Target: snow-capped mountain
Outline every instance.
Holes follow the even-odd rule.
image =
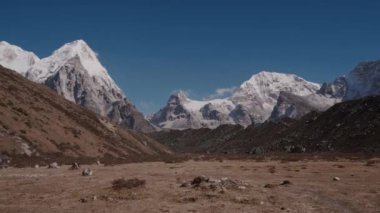
[[[14,70],[31,80],[48,86],[67,99],[71,101],[79,104],[96,112],[101,115],[109,117],[112,120],[129,128],[146,132],[153,131],[154,128],[135,107],[135,106],[128,101],[126,96],[109,75],[106,69],[102,66],[93,50],[82,39],[66,44],[57,50],[50,56],[42,59],[34,58],[34,54],[25,51],[15,46],[8,44],[6,49],[18,50],[13,58],[17,58],[11,63],[3,63],[5,56],[1,57],[0,64],[6,67]],[[25,58],[29,59],[31,57],[34,59],[32,64],[25,60]],[[2,55],[8,55],[3,53]]]
[[[236,90],[230,99],[236,104],[239,104],[245,106],[252,117],[254,123],[261,123],[268,119],[274,107],[281,92],[285,92],[296,95],[304,96],[316,93],[320,88],[320,84],[309,82],[293,74],[289,74],[263,71],[252,76],[249,80],[244,82],[237,91]]]
[[[276,105],[273,110],[270,119],[274,121],[278,120],[284,117],[299,118],[311,111],[323,111],[333,105],[342,101],[353,100],[365,97],[367,96],[380,95],[380,60],[376,61],[363,62],[356,66],[356,68],[344,76],[337,77],[332,83],[324,83],[319,91],[315,94],[304,96],[298,96],[290,95],[285,93],[280,95]]]
[[[202,101],[192,100],[187,97],[184,91],[180,91],[170,96],[166,106],[156,113],[153,116],[150,120],[153,124],[163,128],[174,129],[178,129],[197,128],[206,127],[213,128],[218,126],[222,124],[233,124],[235,123],[229,115],[231,111],[235,108],[235,105],[230,101],[226,99],[218,99],[207,101]]]
[[[309,82],[295,75],[263,71],[252,76],[249,80],[244,82],[231,96],[223,99],[215,99],[203,101],[192,100],[187,97],[185,93],[180,92],[171,96],[166,106],[154,115],[151,120],[152,123],[163,128],[177,129],[194,128],[199,128],[203,127],[214,128],[222,124],[239,124],[245,126],[255,123],[261,123],[268,119],[274,107],[281,92],[287,92],[291,94],[303,96],[314,94],[320,89],[320,85],[315,83]]]
[[[39,62],[40,60],[34,53],[26,51],[14,45],[12,45],[4,41],[0,41],[0,65],[10,69],[15,70],[21,74],[21,75],[25,76],[26,73],[31,66]]]

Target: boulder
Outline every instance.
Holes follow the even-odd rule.
[[[82,176],[92,176],[93,173],[91,169],[89,168],[87,168],[82,171]]]
[[[60,167],[59,166],[57,162],[54,162],[48,165],[49,170],[50,169],[54,169],[52,168],[56,169]]]

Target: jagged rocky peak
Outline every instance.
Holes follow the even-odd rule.
[[[367,96],[380,95],[380,60],[375,61],[371,61],[363,62],[356,66],[354,70],[353,70],[346,76],[346,80],[348,85],[347,92],[343,100],[349,100],[358,99]]]
[[[336,78],[333,82],[329,83],[324,83],[321,89],[318,93],[323,94],[323,95],[344,100],[350,100],[357,99],[368,96],[376,95],[380,95],[380,60],[374,61],[360,62],[353,70],[346,75]]]
[[[318,92],[320,94],[324,95],[328,97],[341,99],[345,96],[347,89],[347,82],[345,78],[345,77],[342,76],[335,79],[334,82],[330,83],[323,83],[322,87],[321,88]]]
[[[52,55],[30,64],[26,72],[22,69],[15,68],[15,71],[22,73],[30,80],[46,85],[69,100],[92,110],[103,116],[107,116],[112,120],[126,127],[146,132],[156,130],[152,126],[127,98],[122,91],[110,76],[105,68],[98,59],[96,54],[84,40],[77,40],[66,44],[54,51]],[[26,63],[25,58],[21,58],[19,63]]]
[[[179,90],[181,91],[178,91],[172,94],[169,98],[168,103],[171,104],[179,104],[185,102],[187,102],[189,100],[187,95],[185,91]]]
[[[24,76],[29,68],[40,60],[34,53],[27,51],[26,51],[19,47],[8,43],[8,42],[4,41],[0,41],[0,65],[1,65],[9,69],[15,70],[19,73]]]

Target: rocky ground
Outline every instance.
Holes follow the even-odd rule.
[[[174,163],[153,162],[125,164],[113,166],[95,165],[82,165],[80,169],[70,169],[71,166],[62,166],[50,169],[46,167],[32,168],[6,168],[0,170],[0,212],[378,212],[380,208],[380,158],[351,160],[347,159],[327,160],[300,159],[296,160],[226,160],[190,161]],[[87,168],[91,168],[92,174],[87,176],[82,176],[82,171]]]

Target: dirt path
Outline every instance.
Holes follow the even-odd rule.
[[[87,166],[93,169],[95,175],[88,177],[81,176],[81,170],[72,171],[66,166],[56,169],[38,168],[25,168],[21,169],[11,168],[0,170],[0,212],[379,212],[380,206],[380,161],[371,166],[367,166],[365,161],[356,161],[342,160],[330,162],[324,161],[307,161],[289,162],[271,161],[267,162],[245,161],[230,161],[190,161],[182,163],[138,163],[113,166]],[[183,182],[191,180],[198,175],[204,175],[216,178],[226,177],[243,181],[250,186],[244,189],[220,191],[216,190],[187,187],[179,187]],[[128,178],[137,178],[146,180],[146,186],[141,188],[127,189],[116,191],[111,188],[111,182],[115,179],[123,177]],[[279,185],[285,180],[289,180],[291,184]],[[341,181],[332,181],[335,176],[339,177]],[[267,183],[272,185],[264,187]]]

